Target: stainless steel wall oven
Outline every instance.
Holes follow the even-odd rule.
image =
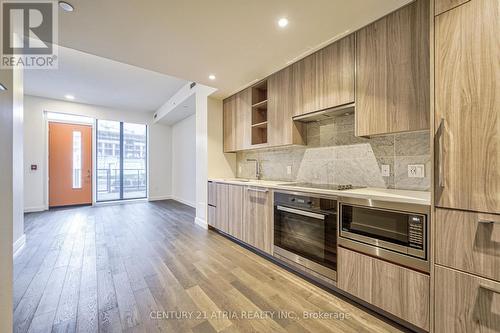
[[[317,195],[293,192],[275,192],[274,197],[274,253],[332,280],[336,281],[337,259],[337,198]]]

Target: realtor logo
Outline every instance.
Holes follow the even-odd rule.
[[[54,1],[41,1],[0,0],[1,6],[1,16],[2,20],[1,29],[1,64],[0,68],[9,68],[21,66],[25,69],[36,68],[53,69],[57,69],[57,3]]]

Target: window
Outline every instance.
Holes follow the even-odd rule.
[[[72,179],[73,189],[78,189],[82,188],[82,146],[81,131],[73,131],[73,148]]]
[[[97,201],[104,201],[143,198],[147,198],[147,125],[125,123],[121,122],[97,120]]]

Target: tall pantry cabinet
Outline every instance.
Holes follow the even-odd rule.
[[[434,115],[435,179],[434,250],[434,286],[434,332],[500,332],[500,227],[500,4],[500,0],[435,0],[434,45]]]

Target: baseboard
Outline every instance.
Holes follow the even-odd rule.
[[[190,202],[188,201],[175,196],[172,196],[171,199],[177,201],[181,203],[189,206],[193,208],[196,208],[196,206],[194,202]]]
[[[24,208],[24,213],[25,213],[39,212],[44,211],[48,209],[44,206],[35,206],[33,207],[28,207]]]
[[[21,251],[24,247],[26,243],[26,235],[24,234],[16,240],[13,245],[13,256],[16,257]]]
[[[172,199],[172,195],[165,195],[163,196],[153,196],[148,198],[149,201],[157,201],[166,200],[170,200]]]
[[[208,229],[208,225],[206,221],[198,217],[196,217],[195,220],[195,224],[205,229]]]

